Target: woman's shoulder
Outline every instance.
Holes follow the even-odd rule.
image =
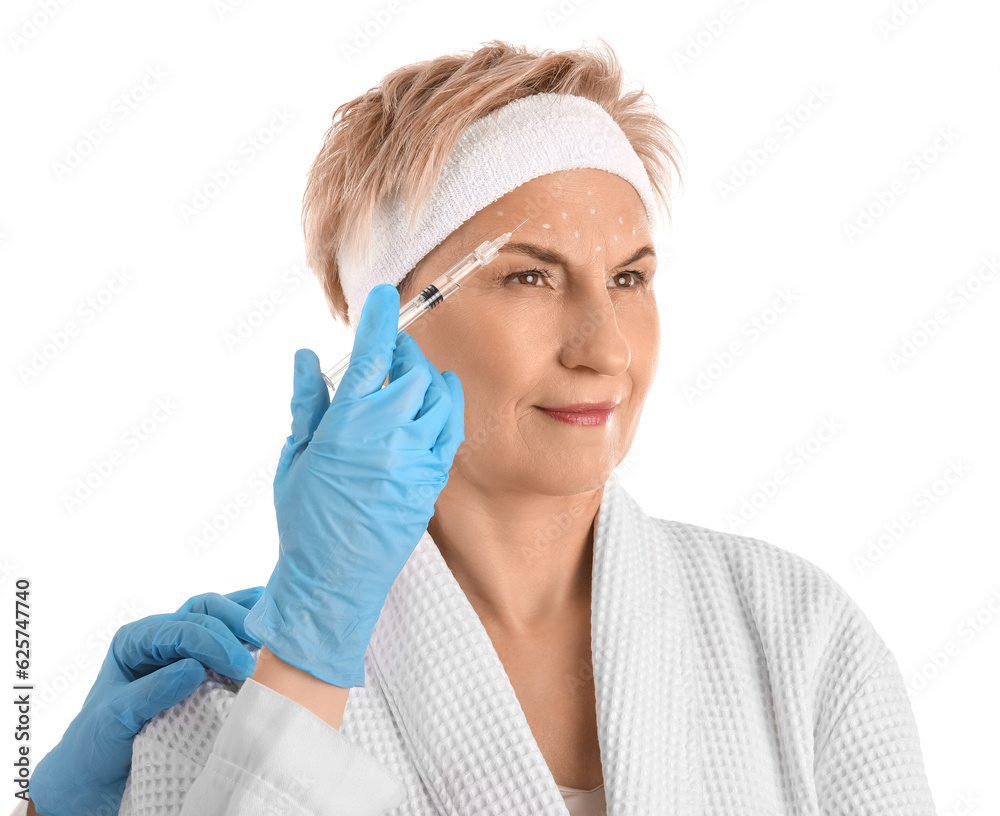
[[[772,544],[762,539],[718,530],[686,522],[657,518],[655,522],[686,570],[726,575],[734,587],[742,587],[749,595],[759,595],[772,600],[809,598],[843,603],[850,600],[845,588],[824,569],[801,554]]]
[[[834,576],[803,555],[760,539],[673,520],[655,519],[685,577],[689,605],[704,614],[724,615],[728,612],[740,617],[740,623],[755,633],[765,647],[796,652],[814,670],[836,671],[838,666],[853,664],[862,671],[877,664],[889,649],[866,614]]]

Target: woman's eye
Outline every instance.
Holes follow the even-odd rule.
[[[625,271],[616,273],[609,279],[609,288],[631,288],[647,281],[646,275],[640,271]],[[611,281],[616,285],[614,287],[610,286]]]
[[[542,280],[548,276],[544,273],[538,270],[530,270],[512,274],[505,279],[509,281],[521,278],[525,278],[525,285],[532,286],[539,286]]]

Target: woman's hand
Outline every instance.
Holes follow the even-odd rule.
[[[372,289],[362,310],[349,366],[331,401],[316,355],[306,348],[296,351],[291,433],[281,451],[274,481],[274,496],[279,536],[279,558],[261,599],[247,617],[247,630],[280,659],[338,687],[364,686],[364,654],[392,584],[424,533],[464,435],[464,399],[460,381],[453,371],[439,372],[408,333],[398,335],[399,295],[394,286],[381,284]]]
[[[264,587],[254,587],[223,595],[210,593],[194,596],[172,614],[151,615],[118,628],[104,662],[79,714],[70,724],[61,740],[38,764],[29,781],[29,794],[37,813],[47,816],[117,816],[132,758],[132,742],[147,720],[184,699],[204,681],[206,667],[241,682],[253,673],[256,662],[242,641],[260,645],[243,627],[247,612],[261,596]]]

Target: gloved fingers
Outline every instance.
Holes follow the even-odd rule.
[[[329,389],[323,376],[318,357],[311,349],[303,348],[295,352],[293,387],[293,397],[291,403],[292,420],[291,435],[293,444],[308,440],[318,426],[330,403]]]
[[[184,606],[197,600],[200,596],[193,596],[178,612],[153,614],[124,625],[117,630],[112,641],[114,656],[133,662],[132,658],[137,655],[141,658],[144,653],[141,649],[140,644],[147,642],[151,636],[147,630],[154,629],[171,620],[184,620],[198,623],[226,640],[233,641],[235,636],[223,621],[203,613],[185,611]]]
[[[185,658],[162,667],[123,686],[119,694],[108,703],[109,712],[125,729],[124,736],[137,734],[146,722],[160,712],[175,705],[195,691],[205,679],[205,669],[196,659]]]
[[[389,284],[378,284],[369,293],[363,306],[353,345],[350,364],[334,394],[333,402],[361,399],[379,390],[384,382],[392,363],[399,323],[399,294],[395,287]]]
[[[460,378],[454,371],[444,371],[442,376],[450,390],[451,398],[451,411],[433,449],[439,461],[450,471],[453,461],[458,449],[465,438],[464,429],[464,393]]]
[[[322,374],[317,356],[309,349],[296,350],[293,383],[293,396],[291,401],[292,423],[292,430],[280,452],[274,479],[274,488],[279,488],[293,463],[306,448],[330,403],[329,391]]]
[[[388,384],[351,407],[351,411],[342,414],[336,411],[336,393],[329,418],[325,419],[314,435],[309,446],[326,443],[368,446],[374,440],[386,441],[402,434],[408,448],[417,447],[409,443],[410,424],[424,405],[427,389],[432,380],[433,365],[427,360],[416,341],[405,332],[399,335],[390,370]],[[345,422],[350,423],[347,429],[343,426]],[[428,448],[433,437],[427,443]]]
[[[248,610],[252,608],[263,594],[265,586],[256,586],[238,590],[222,595],[244,607]]]
[[[449,417],[452,410],[452,401],[451,390],[442,374],[432,364],[428,363],[431,374],[431,381],[426,391],[424,401],[408,431],[411,441],[410,448],[430,451],[435,446],[443,428]]]
[[[178,609],[176,613],[198,613],[214,617],[222,622],[241,640],[260,646],[256,639],[249,635],[245,628],[245,619],[249,610],[263,594],[264,587],[258,586],[223,595],[212,592],[194,596]]]
[[[253,672],[256,662],[247,649],[227,627],[223,622],[209,615],[192,612],[150,616],[122,627],[112,639],[111,651],[126,679],[131,681],[181,658],[193,658],[222,675],[235,679],[244,679]]]
[[[433,380],[432,371],[437,372],[432,363],[426,358],[415,339],[404,331],[398,338],[392,365],[390,369],[388,384],[372,399],[385,409],[392,411],[392,425],[398,427],[415,419],[423,406],[426,398],[426,393]]]

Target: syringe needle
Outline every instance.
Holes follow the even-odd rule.
[[[512,233],[515,231],[528,220],[531,217],[527,218],[523,221],[516,227],[510,232]]]

